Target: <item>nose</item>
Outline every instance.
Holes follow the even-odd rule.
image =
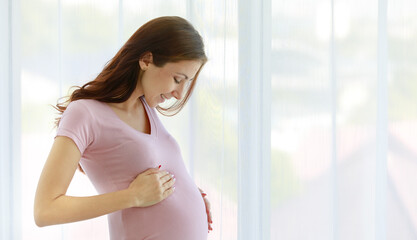
[[[173,92],[172,94],[177,100],[181,100],[184,95],[185,92],[187,87],[187,82],[189,81],[184,81],[186,80],[182,81],[181,82],[178,86]]]

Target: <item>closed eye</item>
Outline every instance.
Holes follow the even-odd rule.
[[[174,80],[176,84],[179,84],[181,82],[179,81],[174,77]]]

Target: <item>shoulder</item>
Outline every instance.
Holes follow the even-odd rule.
[[[75,111],[79,113],[82,112],[86,112],[84,113],[94,115],[94,112],[102,108],[104,103],[101,102],[97,100],[91,99],[81,99],[79,100],[73,101],[68,104],[67,108],[64,112],[64,114],[67,110],[70,111]]]
[[[95,121],[95,117],[98,113],[100,110],[102,103],[96,100],[90,99],[81,99],[79,100],[73,101],[69,103],[67,107],[62,116],[62,119],[69,118],[75,121]]]
[[[96,100],[92,99],[81,99],[73,101],[68,104],[67,108],[75,108],[73,107],[80,108],[88,108],[97,106],[100,102]]]
[[[97,120],[93,109],[95,104],[97,104],[93,102],[96,100],[89,100],[84,99],[80,100],[73,101],[69,103],[60,120],[57,131],[57,136],[65,136],[71,138],[75,143],[79,149],[81,153],[97,138]]]

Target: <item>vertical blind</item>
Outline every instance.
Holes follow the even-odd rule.
[[[159,115],[166,127],[179,142],[186,165],[198,186],[206,191],[212,205],[214,228],[208,239],[406,239],[417,239],[417,149],[414,144],[417,140],[417,33],[417,2],[413,0],[337,0],[294,0],[184,1],[88,0],[10,0],[1,2],[1,89],[1,177],[1,239],[109,239],[106,216],[86,221],[42,228],[36,227],[33,218],[33,203],[36,185],[54,138],[53,122],[56,114],[52,107],[59,97],[67,95],[69,87],[91,81],[135,30],[150,19],[166,15],[177,15],[188,19],[202,35],[209,60],[201,74],[197,87],[185,109],[175,117],[169,118]],[[83,196],[97,194],[87,178],[77,171],[68,191],[70,195]]]

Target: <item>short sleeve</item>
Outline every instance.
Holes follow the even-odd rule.
[[[79,150],[82,155],[86,149],[93,141],[93,134],[92,123],[93,119],[87,107],[83,104],[82,100],[78,100],[70,103],[67,107],[62,116],[58,127],[56,136],[65,136],[73,140]]]

